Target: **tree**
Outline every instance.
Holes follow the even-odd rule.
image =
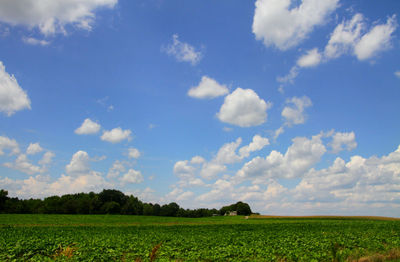
[[[228,206],[225,206],[220,209],[220,214],[223,215],[227,213],[227,212],[236,211],[237,211],[238,215],[250,215],[252,212],[249,205],[240,201],[236,203]]]
[[[119,203],[118,203],[114,201],[110,201],[105,203],[104,203],[101,209],[103,213],[108,214],[115,214],[120,213],[120,207]]]
[[[142,215],[143,213],[143,204],[138,198],[131,195],[127,200],[125,204],[122,208],[121,211],[122,214],[135,215]]]
[[[8,196],[8,191],[1,189],[0,192],[0,213],[4,211],[6,201],[9,199]]]
[[[154,215],[153,210],[153,206],[150,202],[150,205],[149,203],[145,203],[143,206],[143,215],[149,216],[153,216]]]
[[[121,206],[123,206],[125,203],[127,199],[127,195],[126,197],[122,192],[118,190],[105,189],[100,193],[99,194],[99,199],[103,204],[107,202],[113,201],[117,203]]]
[[[252,213],[250,206],[246,203],[241,202],[237,202],[236,205],[236,210],[239,216],[240,215],[251,215]]]

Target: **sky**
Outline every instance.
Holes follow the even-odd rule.
[[[0,4],[0,188],[7,190],[10,196],[27,199],[114,188],[139,197],[142,201],[162,204],[174,202],[185,208],[216,208],[239,201],[249,203],[255,213],[281,215],[375,215],[400,217],[400,41],[399,28],[400,0],[367,1],[363,0],[255,0],[251,1],[119,0],[2,0]]]

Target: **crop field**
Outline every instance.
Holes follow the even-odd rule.
[[[171,261],[390,261],[400,261],[400,221],[375,218],[306,217],[290,218],[262,217],[245,219],[241,216],[233,217],[187,218],[104,215],[0,215],[0,261]]]

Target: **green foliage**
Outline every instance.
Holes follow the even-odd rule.
[[[238,215],[247,215],[251,214],[251,210],[248,204],[241,202],[223,208],[219,211],[215,209],[197,209],[193,210],[180,208],[178,204],[174,202],[161,206],[158,204],[144,203],[132,195],[128,196],[120,191],[111,189],[105,189],[97,194],[93,192],[88,193],[68,194],[61,196],[52,196],[48,197],[43,200],[37,199],[21,200],[17,198],[8,198],[8,192],[4,190],[0,190],[0,213],[17,214],[113,214],[136,215],[159,216],[182,217],[202,217],[211,216],[219,213],[224,214],[223,210],[227,209],[238,211]]]
[[[221,208],[219,213],[222,215],[224,215],[229,212],[233,211],[237,211],[238,215],[251,215],[252,213],[250,206],[246,203],[240,201],[235,204],[229,205],[230,206],[225,206]]]
[[[114,201],[109,201],[105,203],[104,203],[101,209],[102,211],[102,213],[109,214],[116,214],[120,213],[120,204]]]
[[[245,220],[242,216],[232,217],[187,218],[165,217],[84,215],[0,215],[0,261],[161,261],[346,261],[350,258],[356,261],[362,257],[374,254],[385,254],[400,248],[400,221],[386,221],[351,219],[252,219]]]
[[[0,214],[4,209],[5,204],[8,199],[8,191],[6,191],[2,189],[0,191]]]

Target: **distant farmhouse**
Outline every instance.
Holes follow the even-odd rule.
[[[238,215],[237,211],[229,211],[225,213],[225,216],[237,216]]]

